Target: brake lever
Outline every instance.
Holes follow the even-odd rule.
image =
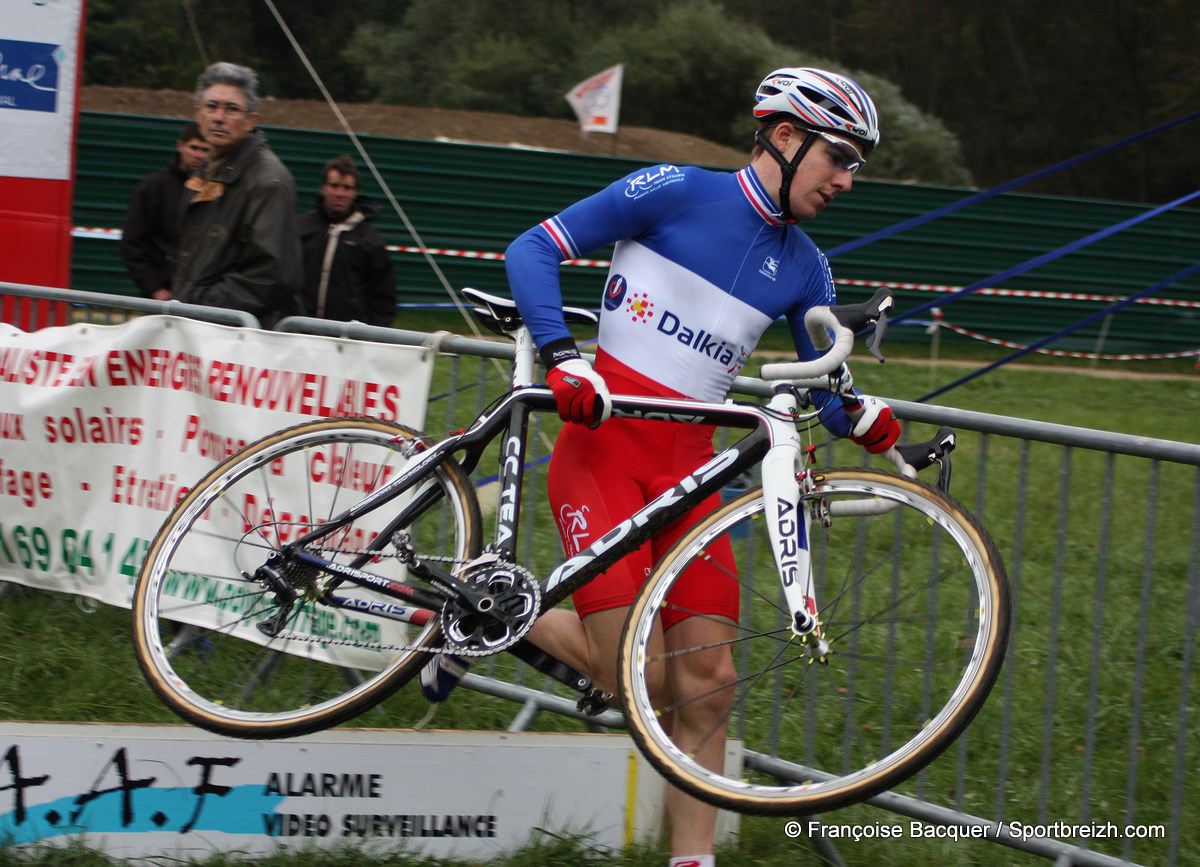
[[[880,288],[868,301],[856,304],[836,306],[829,308],[840,323],[857,334],[873,326],[872,330],[866,339],[865,344],[870,353],[882,363],[884,360],[880,348],[887,330],[887,314],[894,306],[894,297],[888,288]]]
[[[938,478],[935,487],[948,494],[951,477],[951,465],[950,454],[956,446],[956,435],[953,429],[943,426],[938,431],[935,437],[925,442],[895,446],[896,450],[904,460],[908,464],[918,471],[934,464],[938,464]]]
[[[880,348],[887,331],[887,312],[894,304],[894,299],[890,294],[881,304],[877,315],[874,321],[874,327],[864,343],[870,353],[882,363],[885,361]]]

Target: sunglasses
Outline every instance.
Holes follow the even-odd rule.
[[[819,136],[832,146],[832,149],[836,152],[835,161],[840,169],[848,171],[854,176],[865,163],[865,159],[850,143],[831,134],[817,130],[803,130]]]

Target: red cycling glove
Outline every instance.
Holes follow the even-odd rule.
[[[585,424],[593,429],[610,417],[612,406],[611,396],[603,379],[583,358],[575,357],[561,362],[547,372],[546,380],[554,395],[561,420]]]
[[[898,441],[901,431],[900,425],[889,407],[881,400],[871,397],[860,397],[859,401],[861,410],[857,411],[851,410],[851,417],[856,419],[849,437],[851,441],[864,447],[868,453],[879,454],[889,449]]]

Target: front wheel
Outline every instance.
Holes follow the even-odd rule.
[[[735,498],[694,526],[658,564],[632,607],[621,642],[619,668],[621,696],[633,739],[666,779],[704,801],[740,812],[773,815],[821,813],[865,799],[904,780],[930,762],[958,735],[981,707],[1001,667],[1007,639],[1010,603],[1003,563],[978,521],[950,498],[918,481],[870,469],[836,469],[816,474],[816,489],[805,497],[805,507],[830,519],[828,528],[814,519],[810,542],[821,625],[813,641],[793,635],[765,525],[761,488]],[[738,623],[682,609],[675,590],[698,563],[700,571],[716,568],[734,578],[742,589]],[[727,738],[743,745],[743,767],[731,772],[712,760],[712,744]],[[726,681],[713,684],[686,675],[688,658],[705,659],[699,670],[730,672]],[[659,620],[665,612],[682,621],[662,633]]]
[[[319,730],[347,720],[374,706],[412,678],[443,638],[436,612],[343,580],[314,563],[336,563],[364,571],[400,592],[406,585],[405,557],[414,554],[453,569],[479,554],[482,524],[474,491],[458,464],[444,463],[400,497],[346,521],[298,551],[289,543],[326,523],[398,474],[418,433],[402,426],[374,419],[332,419],[298,425],[257,441],[217,466],[179,502],[152,542],[133,596],[133,633],[136,656],[151,688],[171,709],[193,724],[227,736],[250,738],[290,737]],[[406,522],[393,520],[403,509],[411,514]]]

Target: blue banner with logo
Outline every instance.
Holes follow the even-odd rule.
[[[77,112],[77,92],[84,0],[0,0],[0,177],[67,181],[71,178],[73,134]],[[23,191],[21,195],[30,215],[39,212],[36,194]],[[6,197],[11,201],[17,194],[10,190]]]
[[[60,45],[0,38],[0,109],[16,109],[52,113],[56,111],[60,74],[60,62],[65,55]]]

